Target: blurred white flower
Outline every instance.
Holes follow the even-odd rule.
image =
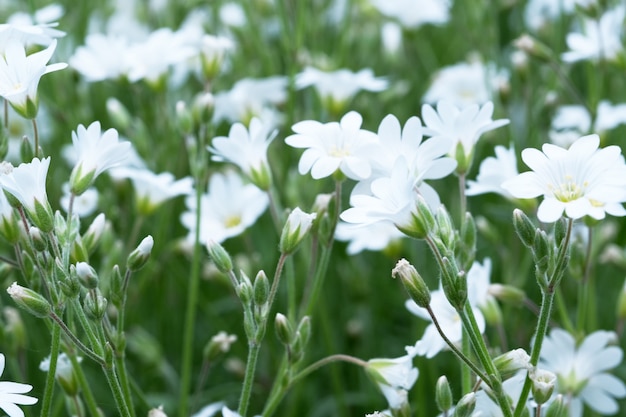
[[[368,374],[377,384],[385,396],[391,409],[396,410],[402,409],[407,402],[408,392],[414,385],[418,377],[419,372],[417,368],[413,366],[413,359],[417,353],[413,346],[406,346],[407,355],[392,359],[380,358],[370,359],[367,364],[366,370]]]
[[[620,410],[615,398],[620,399],[626,397],[626,386],[623,381],[606,372],[622,363],[623,351],[619,346],[611,344],[618,342],[617,335],[613,332],[599,330],[589,334],[579,345],[570,334],[561,329],[554,328],[544,340],[541,351],[539,365],[544,368],[557,374],[557,391],[563,394],[565,399],[569,401],[569,412],[571,417],[581,417],[583,413],[583,403],[596,412],[603,415],[614,415]]]
[[[336,229],[335,238],[340,241],[348,241],[347,253],[351,255],[357,254],[364,250],[379,251],[384,249],[389,246],[392,242],[405,237],[405,235],[393,224],[389,222],[379,222],[363,225],[344,222],[339,222]]]
[[[232,1],[221,4],[219,12],[220,21],[224,24],[230,27],[241,27],[245,25],[247,21],[246,15],[242,5],[236,2]]]
[[[558,107],[555,115],[552,121],[549,133],[550,141],[554,144],[564,148],[568,147],[580,137],[589,133],[590,131],[603,132],[611,130],[622,124],[626,124],[626,104],[611,104],[608,100],[603,100],[599,102],[596,112],[596,118],[593,127],[591,126],[592,120],[588,110],[583,105],[566,105]]]
[[[98,33],[88,34],[85,40],[85,45],[77,47],[69,62],[70,66],[80,73],[88,82],[94,82],[106,80],[114,80],[120,78],[128,73],[128,63],[126,57],[129,52],[129,42],[125,37],[118,35],[106,35]]]
[[[210,417],[214,416],[224,407],[224,403],[220,401],[221,402],[217,402],[209,404],[201,409],[196,413],[191,416],[193,417]]]
[[[311,86],[315,88],[325,106],[330,110],[340,109],[361,90],[375,92],[379,92],[385,90],[389,83],[383,78],[376,78],[370,68],[363,69],[355,73],[347,69],[342,69],[334,71],[324,71],[311,67],[306,67],[303,72],[296,75],[295,84],[297,89],[302,89]]]
[[[193,181],[191,177],[185,177],[177,181],[172,173],[166,172],[157,174],[147,169],[132,168],[126,167],[119,167],[110,172],[111,176],[117,179],[127,178],[132,182],[135,192],[135,196],[136,204],[140,213],[147,215],[153,212],[166,201],[175,197],[182,195],[187,195],[191,193],[193,188]]]
[[[55,50],[57,43],[54,39],[47,48],[38,52],[26,55],[25,47],[18,43],[12,42],[7,45],[4,54],[0,54],[0,96],[7,100],[16,111],[25,118],[32,119],[37,115],[38,105],[38,99],[37,90],[40,79],[45,74],[63,69],[67,67],[66,63],[47,64]]]
[[[493,63],[485,64],[477,60],[469,62],[463,62],[440,69],[435,75],[431,84],[423,98],[424,103],[434,104],[444,99],[459,108],[473,104],[483,104],[491,100],[494,94],[508,84],[509,73],[503,69],[497,69]]]
[[[574,220],[588,215],[599,220],[604,218],[607,213],[616,216],[625,216],[626,212],[621,203],[626,201],[626,166],[619,146],[609,146],[602,149],[598,149],[600,141],[598,135],[589,135],[580,138],[567,150],[552,144],[544,144],[541,151],[531,148],[522,151],[522,158],[532,171],[525,172],[504,183],[503,187],[517,198],[533,198],[543,195],[544,199],[539,206],[537,216],[541,222],[551,223],[559,219],[564,214]]]
[[[91,187],[85,190],[82,194],[78,196],[74,195],[72,205],[72,212],[82,218],[87,217],[94,213],[98,206],[99,194],[95,188]],[[68,182],[65,182],[62,187],[63,194],[60,200],[60,205],[67,214],[72,194],[70,190],[70,186]]]
[[[402,30],[401,26],[394,22],[385,22],[381,27],[381,40],[386,53],[393,56],[399,54],[401,50],[402,46],[403,38]]]
[[[454,343],[460,343],[462,336],[462,321],[454,307],[448,301],[442,288],[431,292],[431,298],[430,307],[438,321],[443,332],[450,341]],[[426,328],[422,337],[416,344],[416,353],[421,356],[431,358],[448,346],[439,334],[435,325],[431,323]],[[419,307],[411,298],[405,302],[406,308],[415,315],[425,320],[432,321],[426,309]],[[472,305],[473,310],[479,330],[482,334],[485,329],[485,320],[480,310]]]
[[[359,180],[368,178],[372,172],[370,161],[376,150],[377,138],[375,134],[361,128],[362,118],[359,113],[352,111],[342,117],[340,122],[321,123],[313,120],[302,121],[295,124],[292,128],[296,133],[286,138],[284,142],[293,147],[306,149],[299,160],[299,172],[303,175],[310,171],[313,178],[318,179],[327,177],[339,170],[348,178]]]
[[[526,5],[524,12],[524,19],[527,27],[535,31],[539,30],[547,26],[551,22],[563,15],[574,13],[577,0],[562,0],[558,1],[550,0],[530,0]]]
[[[515,177],[519,174],[517,167],[517,157],[513,146],[507,149],[503,146],[495,146],[495,157],[491,156],[484,159],[481,163],[479,169],[479,173],[475,181],[468,181],[466,195],[471,196],[479,195],[487,193],[497,193],[510,200],[514,196],[501,185],[506,181]]]
[[[622,4],[612,9],[607,11],[597,20],[588,18],[583,21],[581,32],[572,32],[567,35],[566,41],[570,50],[562,54],[561,59],[566,62],[574,62],[584,60],[598,61],[599,60],[613,60],[617,59],[619,54],[624,51],[624,46],[621,39],[623,34],[624,20],[626,12],[626,7]]]
[[[278,132],[267,124],[255,117],[250,122],[249,128],[247,128],[241,123],[236,123],[231,126],[228,137],[219,136],[212,139],[212,146],[208,147],[209,151],[214,154],[212,159],[218,161],[228,161],[238,166],[251,180],[254,184],[263,189],[268,189],[271,183],[271,172],[267,158],[267,151],[270,144]]]
[[[451,143],[450,154],[455,156],[455,152],[458,142],[462,145],[466,156],[472,155],[474,147],[480,136],[486,132],[508,124],[510,120],[504,119],[492,120],[494,107],[492,102],[488,101],[484,105],[480,106],[476,104],[466,106],[459,108],[450,102],[443,100],[438,102],[436,111],[428,104],[422,105],[422,117],[425,124],[424,133],[431,136],[441,136],[449,139]]]
[[[51,4],[41,9],[37,10],[33,16],[26,13],[20,12],[14,14],[9,17],[5,23],[0,24],[0,55],[3,55],[7,47],[11,43],[15,43],[27,47],[33,44],[45,46],[50,45],[55,38],[63,37],[66,33],[55,28],[59,24],[54,21],[59,19],[63,13],[63,6],[56,4]]]
[[[24,394],[32,390],[32,386],[27,384],[4,381],[0,381],[0,408],[10,417],[24,417],[24,412],[17,405],[31,405],[37,403],[38,399]],[[0,377],[3,373],[5,368],[5,355],[0,353]]]
[[[213,117],[214,122],[225,120],[231,122],[241,122],[247,125],[253,117],[257,117],[272,126],[276,126],[281,121],[275,106],[283,103],[287,97],[287,78],[283,76],[274,76],[261,79],[244,78],[236,82],[229,91],[221,91],[215,94],[215,107]]]
[[[244,184],[241,177],[235,171],[229,171],[223,174],[215,172],[210,179],[207,193],[202,195],[201,207],[200,242],[207,242],[211,239],[219,244],[229,238],[239,235],[248,227],[254,224],[258,218],[266,210],[269,203],[267,194],[252,184]],[[189,231],[188,240],[193,242],[195,234],[196,204],[196,195],[192,193],[186,197],[187,211],[181,215],[181,222]]]
[[[370,0],[373,6],[380,11],[380,13],[390,18],[395,19],[406,28],[415,29],[425,24],[431,24],[440,25],[448,23],[451,4],[449,0]]]

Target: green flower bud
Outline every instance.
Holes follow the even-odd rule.
[[[489,293],[504,303],[510,304],[514,306],[521,306],[526,298],[525,292],[522,290],[512,286],[508,285],[500,284],[496,283],[489,286]]]
[[[22,231],[23,229],[19,218],[16,212],[14,210],[10,216],[0,216],[0,233],[10,244],[15,245],[19,241],[22,236]],[[8,195],[8,192],[3,194]]]
[[[75,166],[71,173],[69,181],[70,189],[71,193],[77,196],[82,195],[92,184],[95,178],[96,171],[97,170],[93,169],[87,172],[83,172],[83,167],[81,162],[79,165]]]
[[[461,265],[464,270],[469,270],[474,262],[476,253],[476,225],[473,216],[468,211],[465,215],[465,219],[462,226],[460,234],[461,248],[459,256]]]
[[[27,311],[37,317],[42,318],[48,317],[52,311],[50,303],[40,294],[30,289],[21,286],[14,282],[7,290],[7,292],[19,307]]]
[[[562,217],[554,223],[554,235],[556,244],[559,246],[565,237],[567,232],[567,220]]]
[[[254,282],[254,301],[255,305],[259,306],[263,306],[267,304],[268,300],[270,287],[268,279],[265,273],[261,269],[257,275]]]
[[[42,234],[41,230],[37,227],[31,226],[29,230],[29,234],[34,247],[36,251],[41,252],[45,251],[47,248],[47,242],[46,238]]]
[[[561,394],[558,394],[555,398],[550,404],[546,412],[545,417],[569,417],[569,410]]]
[[[82,237],[82,242],[84,247],[88,253],[92,253],[97,246],[104,232],[106,225],[107,225],[106,220],[104,213],[100,213],[92,222],[85,233]]]
[[[396,266],[392,271],[392,277],[395,278],[399,277],[406,291],[416,304],[421,307],[426,308],[430,305],[431,297],[430,291],[422,278],[414,267],[405,259],[401,259],[396,265]]]
[[[249,304],[253,299],[253,289],[250,283],[244,281],[239,283],[238,287],[236,288],[237,294],[244,305],[249,305]]]
[[[127,261],[127,268],[131,271],[136,271],[142,268],[147,262],[150,257],[154,242],[152,237],[153,236],[149,235],[143,239],[135,250],[128,256]]]
[[[289,215],[281,234],[279,245],[279,249],[282,254],[288,254],[293,252],[308,233],[310,231],[313,222],[316,217],[316,213],[309,214],[304,212],[297,206]]]
[[[114,127],[118,130],[125,130],[129,127],[131,123],[132,117],[127,108],[116,98],[111,97],[106,100],[106,108],[109,116]]]
[[[294,336],[293,329],[286,316],[280,313],[277,313],[275,319],[275,328],[276,334],[278,339],[283,345],[288,346],[292,343]]]
[[[470,417],[475,409],[476,403],[476,397],[475,393],[471,392],[463,396],[459,401],[455,409],[454,417]]]
[[[35,156],[33,146],[27,136],[23,136],[20,145],[20,156],[22,161],[31,161]]]
[[[231,346],[237,339],[237,335],[230,335],[223,331],[221,331],[212,337],[205,347],[203,351],[203,355],[205,359],[210,362],[215,360],[222,355],[228,352]]]
[[[445,375],[443,375],[437,380],[436,387],[436,395],[435,400],[439,410],[444,413],[452,408],[452,395],[450,385]]]
[[[437,210],[435,218],[437,223],[437,235],[441,240],[446,248],[451,251],[454,251],[455,245],[455,230],[451,219],[449,214],[442,204]]]
[[[545,274],[548,270],[550,263],[551,250],[550,245],[549,238],[544,230],[537,229],[535,235],[533,247],[533,253],[536,267],[540,274]]]
[[[97,322],[102,320],[106,312],[107,304],[107,299],[101,295],[100,290],[96,288],[96,289],[87,292],[85,296],[84,303],[84,310],[88,318],[92,320]]]
[[[456,262],[452,261],[445,256],[442,261],[443,265],[442,272],[442,287],[447,299],[454,308],[458,310],[464,308],[465,302],[467,299],[467,280],[464,272],[458,270]]]
[[[120,309],[123,302],[124,292],[123,285],[124,287],[124,279],[121,274],[120,269],[118,265],[114,265],[110,279],[109,297],[110,297],[112,304]]]
[[[214,263],[220,272],[227,274],[233,270],[233,265],[232,260],[230,256],[226,250],[218,243],[212,240],[208,240],[206,245],[208,251],[209,257]]]
[[[211,122],[213,116],[215,105],[215,98],[210,92],[204,92],[199,94],[195,97],[193,102],[191,111],[193,116],[193,119],[198,125],[202,124],[206,124]]]
[[[80,388],[79,383],[75,374],[71,360],[65,353],[61,353],[58,357],[56,367],[55,378],[67,396],[71,397],[75,397],[78,395]],[[50,358],[48,357],[41,362],[39,366],[40,371],[49,372]],[[79,357],[77,359],[79,362],[83,359]]]
[[[479,307],[485,318],[487,324],[494,325],[500,325],[503,321],[502,312],[498,303],[494,298],[488,297],[482,305],[479,306]]]
[[[42,232],[46,233],[51,232],[54,228],[54,215],[50,204],[46,201],[41,202],[35,198],[34,206],[34,210],[29,212],[29,215],[34,224],[41,229]]]
[[[411,222],[407,225],[396,225],[399,230],[408,236],[417,239],[425,239],[435,228],[436,223],[435,218],[431,210],[426,201],[422,196],[417,196],[415,209],[411,211]]]
[[[296,332],[296,337],[302,340],[303,347],[307,345],[310,339],[311,333],[311,321],[309,316],[304,316],[301,320],[297,327]]]
[[[499,356],[494,359],[494,364],[501,375],[505,378],[511,375],[521,369],[528,369],[530,366],[530,357],[524,349],[519,348],[507,352]]]
[[[516,232],[522,243],[526,246],[530,248],[534,246],[536,230],[537,230],[536,226],[532,222],[521,210],[515,209],[513,213],[513,224]]]

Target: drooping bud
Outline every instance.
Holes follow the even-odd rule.
[[[292,343],[294,335],[293,329],[286,316],[280,313],[277,313],[275,319],[275,329],[277,337],[282,344],[288,346]]]
[[[501,375],[505,378],[511,375],[521,369],[528,369],[530,365],[530,357],[524,349],[519,348],[507,352],[499,356],[494,359],[494,364]]]
[[[405,259],[401,259],[396,265],[396,266],[392,271],[392,277],[400,279],[405,289],[409,295],[418,306],[425,308],[430,305],[431,295],[429,290],[426,284],[413,265],[412,265]]]
[[[91,267],[88,263],[84,262],[79,262],[75,265],[70,265],[70,273],[75,273],[78,279],[83,286],[88,289],[93,289],[97,288],[99,280],[98,279],[98,275],[93,267]]]

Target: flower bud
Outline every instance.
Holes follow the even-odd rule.
[[[549,238],[544,230],[537,229],[535,235],[533,247],[533,252],[535,264],[537,271],[541,274],[546,273],[549,267],[550,263],[550,256],[551,254]]]
[[[567,233],[567,222],[565,218],[562,217],[554,223],[554,232],[555,242],[557,246],[561,244]]]
[[[264,306],[267,304],[269,295],[269,282],[267,277],[263,270],[260,270],[255,278],[254,285],[254,301],[255,305],[260,306]]]
[[[545,61],[550,61],[556,56],[553,52],[549,47],[544,44],[540,42],[535,38],[527,34],[523,34],[518,38],[514,41],[514,46],[532,56],[538,59]]]
[[[454,251],[455,245],[455,230],[451,219],[449,214],[442,204],[437,210],[435,218],[437,223],[437,235],[441,240],[446,248],[451,251]]]
[[[85,262],[79,262],[74,266],[70,266],[70,271],[74,270],[79,280],[84,287],[88,289],[95,289],[98,285],[98,276],[94,268]]]
[[[127,268],[131,271],[136,271],[142,268],[147,262],[151,254],[154,242],[152,237],[153,236],[149,235],[143,239],[135,250],[128,256],[127,261]]]
[[[431,297],[430,291],[422,278],[414,267],[405,259],[401,259],[396,265],[396,266],[392,271],[392,277],[397,278],[399,277],[405,289],[409,295],[417,305],[423,308],[426,308],[430,305]]]
[[[215,97],[210,92],[204,92],[197,95],[194,99],[191,110],[193,119],[198,125],[203,124],[210,123],[213,116],[215,105]]]
[[[530,365],[530,357],[524,349],[519,348],[507,352],[499,356],[494,359],[494,364],[501,375],[505,378],[511,375],[521,369],[528,369]]]
[[[94,321],[98,322],[102,320],[106,312],[107,304],[107,299],[101,295],[100,290],[96,288],[96,289],[87,292],[85,296],[84,303],[84,310],[87,317]]]
[[[78,380],[74,372],[73,366],[69,358],[65,353],[61,353],[57,359],[55,374],[55,378],[67,396],[73,397],[77,396],[80,389]],[[49,372],[50,358],[48,357],[40,363],[39,367],[40,371]],[[77,359],[79,362],[83,359],[79,357]]]
[[[161,404],[158,408],[154,408],[149,410],[148,415],[148,417],[167,417],[167,414],[163,411],[163,407]]]
[[[524,291],[518,288],[508,285],[500,284],[496,283],[489,286],[488,292],[496,298],[504,303],[510,304],[514,306],[521,306],[526,298]]]
[[[233,270],[233,265],[232,260],[230,256],[223,246],[216,242],[211,239],[209,239],[206,244],[209,256],[209,257],[214,263],[220,272],[227,274]]]
[[[444,257],[442,261],[443,265],[442,272],[442,286],[445,296],[453,307],[458,310],[464,308],[465,302],[467,299],[467,281],[464,271],[459,271],[455,261],[450,261],[447,257]]]
[[[458,140],[455,148],[454,157],[457,162],[457,166],[455,172],[460,175],[465,175],[471,166],[474,152],[473,148],[466,150],[461,140]]]
[[[100,241],[104,231],[106,224],[106,219],[104,213],[100,213],[100,214],[96,216],[90,225],[85,233],[82,237],[82,241],[84,246],[88,253],[92,253],[95,248]]]
[[[27,311],[37,317],[44,318],[49,316],[51,312],[51,305],[42,295],[30,289],[21,286],[14,282],[7,290],[7,292],[19,307]]]
[[[54,227],[54,215],[51,207],[47,199],[42,202],[35,198],[34,206],[34,210],[29,211],[29,215],[34,224],[41,229],[42,232],[47,233],[52,231]]]
[[[562,395],[560,394],[555,397],[555,398],[549,405],[545,414],[545,417],[569,417],[569,408],[565,402]]]
[[[452,408],[452,395],[450,385],[445,375],[443,375],[437,380],[436,387],[436,395],[435,400],[439,410],[444,413],[445,413]]]
[[[454,417],[470,417],[475,409],[476,403],[476,397],[475,393],[471,392],[462,397],[459,401],[455,409]]]
[[[304,212],[297,206],[290,214],[283,228],[279,244],[279,249],[282,254],[288,254],[293,252],[304,238],[311,228],[313,221],[316,217],[316,213],[309,214]]]
[[[242,283],[241,281],[236,289],[237,293],[237,294],[244,305],[248,305],[253,299],[253,289],[250,283],[248,282],[242,281]]]
[[[275,319],[275,329],[277,337],[282,344],[288,347],[292,342],[294,336],[293,329],[286,316],[280,313],[277,313]]]
[[[21,238],[23,229],[19,219],[14,209],[9,216],[8,212],[6,215],[0,215],[0,233],[10,244],[15,245]],[[5,198],[8,193],[2,193]],[[7,200],[4,204],[9,204]]]
[[[116,129],[121,130],[126,130],[130,126],[132,118],[128,110],[117,98],[109,97],[106,102],[106,109],[113,125]]]
[[[297,337],[303,341],[303,345],[307,345],[310,339],[311,333],[311,321],[309,316],[304,316],[300,321],[297,327],[296,331]]]
[[[513,213],[513,224],[516,232],[522,243],[527,247],[532,248],[534,244],[536,231],[537,229],[536,227],[524,212],[516,208]]]
[[[32,145],[28,137],[27,136],[23,136],[20,145],[20,156],[22,161],[31,161],[35,156],[34,150]]]
[[[124,287],[124,279],[121,274],[120,269],[118,265],[114,265],[110,278],[109,292],[109,296],[111,301],[114,306],[120,308],[123,302],[124,292],[123,285]]]
[[[544,404],[549,400],[553,393],[556,382],[556,375],[548,370],[534,368],[529,371],[529,377],[532,383],[533,400],[538,404]]]

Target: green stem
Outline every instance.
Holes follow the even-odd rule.
[[[104,359],[98,355],[81,342],[78,338],[67,326],[62,320],[61,318],[57,316],[54,312],[50,312],[50,316],[69,338],[75,345],[78,349],[93,360],[102,365],[104,363]]]
[[[127,371],[124,352],[118,352],[116,356],[116,367],[121,387],[125,401],[128,405],[131,417],[135,417],[135,415],[131,393],[129,381]]]
[[[105,365],[102,368],[105,374],[108,383],[113,394],[116,405],[118,409],[119,415],[123,417],[131,417],[131,414],[129,410],[128,406],[125,401],[123,393],[116,374],[113,367]]]
[[[49,417],[51,409],[52,399],[55,383],[55,377],[58,357],[60,349],[60,339],[61,327],[54,323],[52,326],[51,349],[48,372],[46,378],[44,393],[42,400],[42,405],[40,417]]]
[[[542,301],[533,344],[530,357],[530,366],[536,366],[538,362],[543,342],[549,323],[557,286],[565,268],[565,262],[567,261],[572,228],[573,224],[573,220],[569,219],[567,227],[566,235],[562,243],[552,275],[548,282],[548,286],[544,289],[542,287]],[[527,374],[527,376],[514,412],[514,417],[520,417],[525,409],[532,382]]]
[[[32,121],[34,136],[34,153],[35,157],[39,158],[39,136],[37,124],[35,117],[34,119],[33,117]]]
[[[70,300],[70,305],[73,310],[89,340],[93,352],[98,358],[97,362],[101,364],[104,362],[102,358],[103,352],[102,345],[89,321],[86,316],[77,298]]]
[[[261,345],[260,342],[250,341],[249,346],[248,358],[247,360],[244,381],[239,403],[238,412],[242,417],[245,417],[248,407],[256,370],[256,365]]]

